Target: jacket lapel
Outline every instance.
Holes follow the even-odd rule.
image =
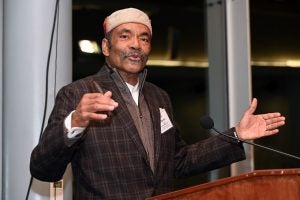
[[[125,102],[123,99],[118,87],[117,87],[112,78],[106,74],[104,73],[110,73],[105,69],[101,69],[99,73],[97,74],[101,75],[97,77],[100,78],[97,80],[103,89],[104,92],[108,91],[108,90],[112,92],[113,96],[113,99],[119,103],[118,107],[116,108],[116,112],[114,112],[118,114],[113,115],[113,117],[117,117],[117,121],[118,119],[123,127],[122,128],[126,129],[125,133],[126,132],[128,136],[134,143],[137,149],[144,158],[147,164],[150,166],[148,159],[147,154],[144,147],[134,123],[134,122],[127,107]]]
[[[161,126],[159,106],[159,102],[157,102],[156,98],[153,97],[156,96],[146,91],[150,91],[148,90],[147,89],[147,84],[145,84],[144,89],[144,93],[143,93],[147,102],[149,110],[151,115],[154,132],[154,169],[156,169],[158,164],[160,151],[161,143]]]

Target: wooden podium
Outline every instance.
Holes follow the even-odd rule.
[[[300,200],[300,168],[298,169],[287,169],[265,170],[259,170],[248,173],[226,178],[192,187],[149,198],[146,200]]]

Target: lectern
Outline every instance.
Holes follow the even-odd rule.
[[[259,170],[231,177],[226,178],[192,187],[157,196],[146,199],[149,200],[300,200],[300,168],[298,169],[285,169],[263,170]]]

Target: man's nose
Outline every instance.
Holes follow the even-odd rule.
[[[140,49],[140,41],[138,37],[133,37],[132,40],[131,44],[131,48],[136,49]]]

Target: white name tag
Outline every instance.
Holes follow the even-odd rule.
[[[161,108],[159,108],[160,112],[161,126],[161,134],[165,133],[168,130],[173,127],[173,125],[168,116],[167,111],[166,113],[165,109]]]

